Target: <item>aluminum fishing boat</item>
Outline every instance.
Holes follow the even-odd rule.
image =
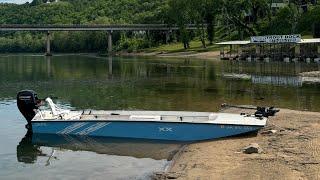
[[[254,115],[241,113],[241,114],[203,112],[169,111],[135,111],[113,110],[111,111],[93,110],[73,111],[61,109],[54,104],[51,98],[46,98],[45,101],[50,107],[49,111],[38,108],[43,105],[44,100],[39,99],[34,91],[29,90],[25,90],[18,93],[17,98],[17,104],[20,111],[24,116],[28,122],[27,127],[35,133],[88,136],[126,138],[159,139],[159,140],[192,141],[205,140],[231,136],[256,131],[265,126],[267,121],[267,116],[275,114],[275,110],[261,108]]]

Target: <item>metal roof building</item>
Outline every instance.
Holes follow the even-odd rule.
[[[240,40],[219,42],[214,44],[221,46],[220,53],[220,59],[239,59],[251,61],[252,60],[263,60],[270,61],[268,60],[299,61],[311,61],[320,62],[320,38],[302,39],[300,35],[272,35],[268,36],[261,36],[251,37],[251,40]]]

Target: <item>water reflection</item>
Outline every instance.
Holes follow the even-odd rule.
[[[303,85],[302,77],[298,76],[265,76],[253,75],[251,78],[252,83],[268,84],[280,86],[294,86],[299,87]]]
[[[223,73],[222,76],[223,78],[227,78],[237,80],[249,80],[254,84],[266,84],[278,86],[285,86],[285,87],[289,86],[302,87],[304,82],[302,77],[300,76],[278,76],[258,75],[241,74],[231,73]]]
[[[49,78],[51,75],[51,56],[45,56],[47,63],[47,74]]]
[[[320,69],[320,64],[316,63],[306,63],[302,62],[296,63],[287,63],[274,61],[270,62],[257,62],[235,61],[237,62],[231,61],[223,61],[222,71],[225,73],[231,73],[244,74],[257,75],[290,76],[295,76],[302,72],[313,71],[319,71]]]
[[[40,96],[52,95],[58,97],[61,102],[68,103],[78,109],[134,109],[157,110],[180,110],[203,111],[217,111],[221,103],[248,104],[283,107],[287,108],[320,111],[320,102],[319,85],[302,84],[297,76],[300,72],[320,70],[320,66],[312,63],[252,62],[246,62],[195,60],[188,59],[184,60],[178,59],[154,59],[109,57],[97,58],[82,56],[56,56],[47,58],[41,57],[15,56],[17,57],[0,57],[0,99],[8,99],[15,98],[16,92],[22,89],[35,89]],[[221,78],[225,74],[247,74],[253,77],[252,81]],[[309,104],[298,103],[304,99],[310,99]],[[269,97],[262,100],[257,101],[257,96]]]
[[[76,109],[86,109],[179,110],[202,111],[217,111],[222,103],[263,105],[285,108],[320,111],[320,85],[299,84],[299,79],[294,79],[300,72],[320,70],[320,66],[316,64],[268,62],[245,62],[217,61],[190,59],[171,59],[107,57],[101,58],[74,55],[48,57],[38,56],[12,56],[0,57],[0,112],[3,122],[0,128],[0,142],[3,146],[0,150],[0,157],[1,165],[0,176],[6,179],[64,179],[69,177],[73,178],[94,179],[105,177],[112,179],[143,179],[151,173],[163,169],[181,144],[172,144],[164,142],[156,142],[121,139],[107,139],[67,136],[27,134],[21,141],[21,136],[25,134],[24,122],[15,104],[16,93],[22,89],[35,89],[40,97],[50,96],[59,98],[58,103]],[[241,79],[223,78],[223,74],[246,74],[255,79]]]
[[[46,154],[42,153],[39,146],[37,145],[32,144],[32,133],[27,133],[22,139],[18,145],[17,148],[17,158],[18,162],[23,162],[29,164],[35,163],[37,159],[38,156],[46,156]]]
[[[17,147],[17,161],[29,164],[32,163],[36,163],[38,157],[47,157],[48,159],[46,165],[50,165],[50,159],[57,158],[53,155],[55,149],[59,150],[86,151],[94,152],[99,154],[103,154],[121,156],[128,156],[138,158],[150,158],[156,160],[161,160],[165,159],[169,161],[171,160],[173,156],[179,149],[183,144],[177,142],[167,141],[158,141],[135,139],[108,138],[100,137],[76,136],[65,135],[44,134],[37,134],[29,132],[22,139]],[[44,147],[51,148],[52,152],[48,152],[47,148],[44,153]]]
[[[113,62],[113,58],[114,57],[110,56],[108,58],[108,75],[110,76],[108,76],[110,80],[112,77],[112,75],[113,71],[112,73],[113,69],[113,64],[112,66]]]

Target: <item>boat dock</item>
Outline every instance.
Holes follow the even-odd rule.
[[[228,41],[216,43],[218,45],[220,45],[220,58],[223,60],[235,60],[256,61],[263,61],[267,62],[272,61],[297,62],[300,61],[309,63],[312,62],[320,63],[320,38],[304,39],[301,38],[301,35],[270,35],[266,36],[253,36],[250,40],[236,41]]]

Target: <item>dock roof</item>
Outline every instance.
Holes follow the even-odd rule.
[[[260,43],[252,43],[248,40],[236,40],[234,41],[227,41],[216,43],[214,44],[221,45],[239,45],[254,44],[258,44]],[[314,38],[310,39],[301,39],[301,42],[298,42],[298,44],[316,43],[320,43],[320,38]],[[260,44],[265,44],[266,43],[262,43]]]
[[[311,39],[301,39],[301,43],[300,41],[299,44],[314,43],[320,43],[320,38],[315,38]]]

